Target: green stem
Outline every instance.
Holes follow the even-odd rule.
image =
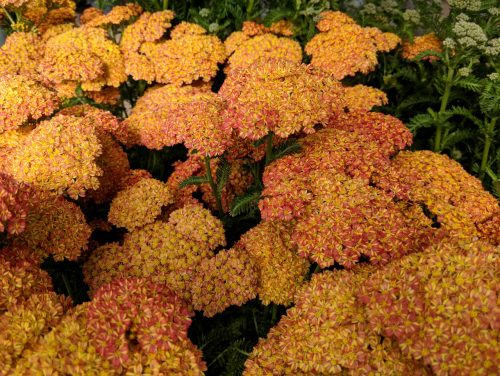
[[[247,19],[248,17],[249,16],[250,16],[253,10],[254,4],[254,0],[249,0],[247,8]]]
[[[68,295],[73,299],[74,302],[74,298],[72,290],[68,280],[67,279],[64,273],[60,274],[62,275],[63,282],[67,291]]]
[[[4,6],[1,6],[1,7],[3,10],[5,14],[9,20],[11,24],[15,24],[15,21],[14,20]]]
[[[212,192],[216,200],[217,209],[221,217],[224,213],[220,196],[219,195],[217,189],[217,187],[213,179],[210,163],[210,158],[211,157],[207,156],[205,158],[205,162],[206,176],[209,182],[209,184],[212,190]]]
[[[273,138],[274,134],[271,132],[270,132],[267,137],[266,148],[265,165],[267,166],[272,162],[273,156],[272,149],[273,151]]]
[[[448,103],[449,97],[451,93],[452,84],[453,80],[454,70],[452,67],[448,66],[448,71],[445,83],[445,90],[441,102],[440,109],[437,115],[437,126],[434,143],[434,152],[441,152],[442,148],[441,142],[442,140],[443,126],[443,122],[441,118],[443,114],[446,110]]]
[[[166,10],[168,7],[168,0],[163,0],[163,10]]]
[[[497,118],[495,117],[488,123],[487,124],[485,135],[485,143],[483,149],[482,158],[480,168],[480,177],[481,181],[484,178],[486,170],[489,157],[489,153],[492,141],[492,136],[494,132],[495,127]]]
[[[277,309],[279,307],[275,304],[274,303],[272,307],[271,318],[271,322],[274,323],[275,323],[275,322],[277,318]]]

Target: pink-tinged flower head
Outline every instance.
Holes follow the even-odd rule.
[[[173,202],[173,197],[167,185],[161,181],[151,178],[144,178],[135,184],[120,191],[112,201],[108,215],[109,222],[119,227],[125,227],[127,230],[132,231],[154,221],[161,213],[163,207]]]
[[[495,344],[498,339],[499,328],[498,319],[500,312],[498,305],[499,281],[498,277],[499,263],[499,249],[485,243],[458,244],[453,242],[442,242],[429,247],[425,252],[413,254],[391,264],[373,274],[361,288],[358,299],[366,305],[367,321],[371,329],[396,342],[404,355],[411,357],[429,366],[435,375],[490,374],[498,374],[498,363],[499,349]]]
[[[345,373],[352,374],[397,374],[426,375],[425,368],[418,363],[406,358],[398,348],[396,343],[369,330],[363,308],[355,299],[355,294],[369,278],[375,268],[364,266],[351,271],[327,271],[313,277],[296,295],[296,304],[264,338],[259,340],[246,363],[244,376],[273,374],[292,375],[328,375]]]
[[[19,8],[29,2],[31,0],[0,0],[0,5],[3,7],[8,7]]]
[[[240,137],[257,140],[265,136],[270,132],[274,132],[277,136],[285,138],[298,132],[313,133],[315,125],[326,123],[329,117],[342,110],[342,98],[343,90],[341,85],[330,76],[321,73],[304,65],[285,60],[267,59],[260,59],[249,67],[236,70],[230,73],[218,94],[229,103],[223,116],[226,124],[237,131]]]
[[[106,359],[116,368],[122,367],[126,369],[133,364],[137,354],[153,360],[161,364],[162,358],[165,354],[178,357],[178,371],[182,370],[186,372],[198,368],[198,375],[205,369],[205,365],[201,358],[201,352],[188,340],[187,331],[191,323],[190,317],[193,313],[188,309],[184,302],[169,290],[165,285],[153,283],[147,279],[131,278],[116,280],[110,284],[102,286],[96,293],[87,310],[87,328],[91,342],[99,354]],[[194,354],[195,364],[184,363],[178,347],[182,347]]]
[[[192,280],[191,285],[192,301],[195,309],[203,311],[204,316],[211,317],[223,311],[231,305],[235,305],[239,306],[256,297],[258,283],[257,270],[253,260],[249,257],[247,253],[237,247],[227,250],[221,251],[211,258],[202,260],[198,266]]]
[[[425,206],[442,229],[454,237],[467,238],[473,238],[478,236],[475,225],[481,223],[498,211],[498,201],[482,187],[480,180],[468,174],[459,163],[446,156],[428,151],[417,151],[415,152],[400,152],[391,162],[390,167],[377,173],[373,178],[376,185],[401,200],[408,200]]]
[[[414,59],[420,54],[426,51],[442,52],[442,42],[434,33],[430,33],[424,35],[415,37],[412,44],[406,40],[403,44],[403,50],[402,55],[405,59],[410,60]],[[440,59],[436,56],[426,56],[420,60],[427,60],[432,62]]]
[[[282,222],[274,221],[270,221],[261,223],[244,234],[238,243],[248,254],[253,259],[258,271],[258,294],[261,301],[265,304],[273,303],[277,304],[288,305],[292,303],[297,289],[304,283],[304,279],[309,267],[309,263],[304,259],[298,256],[296,249],[291,240],[291,236],[293,225]]]
[[[78,206],[60,196],[56,196],[43,192],[38,192],[31,197],[31,207],[26,219],[26,230],[19,235],[13,238],[14,244],[27,247],[32,251],[34,256],[41,262],[47,256],[52,255],[56,261],[61,261],[65,259],[75,260],[80,256],[81,252],[87,249],[87,244],[91,234],[90,226],[86,222],[84,215]]]
[[[33,191],[30,187],[25,184],[15,181],[11,176],[0,173],[0,233],[6,232],[6,233],[14,235],[19,234],[24,231],[26,224],[26,218],[31,206],[30,201]]]
[[[122,54],[118,46],[107,38],[105,29],[82,27],[73,29],[50,38],[45,45],[44,56],[40,64],[39,70],[46,79],[56,84],[70,82],[81,83],[82,90],[99,90],[105,86],[111,86],[118,87],[127,78]]]
[[[38,35],[34,33],[22,32],[15,32],[6,37],[4,44],[0,48],[0,76],[11,75],[16,75],[18,74],[35,79],[38,77],[37,68],[42,57],[42,43]]]
[[[71,300],[62,296],[58,296],[53,292],[37,293],[33,294],[23,303],[12,307],[11,309],[0,316],[0,328],[1,332],[0,341],[0,361],[2,365],[1,375],[13,374],[17,362],[24,352],[29,352],[36,344],[39,340],[39,338],[48,332],[58,324],[64,314],[71,305]]]
[[[4,257],[3,253],[4,249],[2,249],[2,255],[0,255],[0,313],[3,313],[25,303],[32,295],[36,294],[47,293],[53,291],[51,279],[47,272],[43,271],[40,267],[27,258],[20,258]]]
[[[51,115],[59,106],[59,102],[56,93],[35,81],[24,76],[14,76],[8,75],[6,76],[0,76],[0,133],[17,128],[29,121],[35,121],[45,116]]]
[[[183,142],[188,148],[197,150],[200,154],[213,156],[222,154],[232,143],[232,129],[227,127],[224,123],[221,115],[224,105],[223,101],[214,93],[199,90],[193,87],[187,86],[178,88],[172,85],[149,89],[138,101],[132,112],[131,116],[124,121],[133,140],[149,148],[157,149]]]
[[[335,78],[340,80],[347,76],[351,76],[359,72],[366,74],[374,70],[377,64],[377,51],[385,52],[395,48],[400,41],[399,37],[391,33],[383,33],[375,28],[364,28],[358,25],[348,16],[340,12],[326,11],[321,14],[321,18],[316,27],[321,31],[309,41],[305,48],[306,53],[312,56],[311,65],[318,67],[333,74]]]
[[[107,243],[98,247],[92,251],[89,257],[85,262],[82,269],[85,281],[89,288],[88,296],[92,297],[101,285],[110,283],[116,278],[126,277],[126,272],[123,271],[126,269],[126,261],[122,255],[123,250],[119,243]]]
[[[29,183],[38,188],[66,194],[73,198],[84,195],[87,189],[97,189],[99,184],[99,177],[103,174],[96,161],[103,151],[94,126],[88,119],[61,115],[57,115],[51,119],[40,123],[25,139],[21,147],[17,148],[12,156],[11,174],[18,180]]]
[[[126,22],[135,17],[139,16],[142,12],[142,8],[138,4],[131,3],[121,6],[115,6],[106,14],[96,15],[93,17],[87,17],[84,23],[86,27],[95,27],[113,25],[118,25],[122,23]]]
[[[493,214],[493,215],[482,222],[476,225],[481,238],[482,239],[490,243],[495,246],[500,246],[500,210],[499,210]]]

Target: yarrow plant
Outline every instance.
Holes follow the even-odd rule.
[[[496,71],[498,10],[483,1],[449,1],[449,11],[423,0],[402,4],[402,0],[374,0],[362,5],[328,0],[127,1],[101,0],[87,8],[70,0],[0,0],[0,24],[7,33],[0,51],[0,374],[139,375],[260,375],[371,374],[452,375],[497,373],[497,281],[500,209],[494,196],[485,189],[494,187],[498,90]],[[473,177],[454,158],[470,161],[480,156],[478,165],[464,164],[484,180]],[[481,134],[480,142],[459,150],[462,141]],[[435,151],[417,150],[428,145]]]

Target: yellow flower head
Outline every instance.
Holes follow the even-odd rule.
[[[204,316],[211,317],[232,305],[236,305],[240,306],[255,297],[257,293],[257,271],[254,263],[245,251],[237,248],[221,251],[211,258],[202,260],[196,269],[191,285],[191,289],[193,305],[196,310],[203,310]]]
[[[57,115],[51,119],[40,123],[25,139],[21,147],[17,148],[11,157],[12,161],[11,166],[12,174],[17,180],[31,184],[39,188],[67,194],[73,198],[84,195],[87,189],[98,189],[99,179],[103,172],[97,164],[97,159],[103,152],[94,125],[88,119],[62,115]]]
[[[104,85],[117,87],[127,79],[122,54],[119,47],[106,37],[106,31],[102,29],[85,27],[81,27],[64,32],[49,39],[46,43],[44,56],[40,64],[40,72],[47,79],[54,83],[65,83],[70,82],[81,83],[83,90],[100,90]]]
[[[142,12],[142,8],[138,4],[131,3],[121,6],[114,6],[108,14],[97,15],[95,11],[88,13],[84,20],[85,26],[92,27],[97,27],[111,25],[118,25],[122,23],[130,20],[131,18],[139,16]]]
[[[356,85],[352,87],[345,87],[345,92],[344,99],[346,103],[347,107],[350,111],[369,111],[375,106],[380,106],[384,105],[388,103],[388,98],[384,92],[376,88],[370,87],[363,85]]]
[[[32,78],[37,79],[38,77],[37,69],[42,57],[42,43],[39,37],[35,33],[15,32],[7,36],[4,44],[0,48],[0,76],[20,74]]]
[[[57,262],[66,259],[71,260],[75,260],[80,256],[81,252],[86,250],[91,231],[81,210],[77,205],[59,196],[55,196],[44,192],[37,192],[32,198],[31,207],[26,219],[26,230],[19,235],[13,238],[14,245],[23,246],[30,249],[35,259],[40,262],[51,254]]]
[[[173,202],[173,197],[168,186],[164,183],[155,179],[149,178],[145,178],[133,185],[119,192],[112,202],[110,208],[108,216],[109,222],[119,227],[124,227],[130,231],[143,226],[154,221],[161,213],[163,207]]]
[[[59,100],[54,92],[35,81],[24,76],[0,76],[0,133],[10,130],[14,130],[21,126],[28,121],[34,121],[43,117],[51,115],[59,106]]]

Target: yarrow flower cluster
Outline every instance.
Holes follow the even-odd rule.
[[[197,310],[202,310],[205,317],[211,317],[218,313],[222,312],[231,305],[236,305],[240,306],[250,300],[256,297],[258,286],[257,270],[254,263],[247,253],[237,247],[221,251],[211,258],[202,260],[198,266],[191,282],[191,290],[193,307]]]
[[[219,64],[225,60],[226,55],[223,43],[215,36],[207,35],[205,30],[200,26],[183,22],[173,29],[168,40],[161,40],[165,30],[171,27],[170,21],[175,17],[171,11],[152,13],[144,12],[136,22],[128,26],[125,30],[120,45],[125,57],[126,71],[136,79],[142,79],[150,82],[155,81],[159,83],[169,83],[177,85],[189,84],[197,80],[209,81],[216,74]]]
[[[469,239],[477,236],[477,230],[475,225],[482,222],[498,211],[498,202],[492,195],[484,190],[480,181],[466,172],[459,163],[446,156],[426,151],[418,151],[414,152],[401,152],[392,160],[390,168],[379,172],[372,178],[375,184],[382,189],[401,200],[405,200],[424,205],[435,216],[435,220],[444,231],[448,232],[450,236]]]
[[[388,101],[387,95],[382,91],[378,89],[359,84],[352,87],[345,87],[344,89],[345,91],[344,98],[347,107],[349,111],[369,111],[375,106],[379,106],[386,105]]]
[[[289,310],[276,326],[272,328],[265,339],[260,339],[245,364],[244,375],[283,374],[305,375],[320,374],[340,374],[347,371],[353,374],[401,374],[426,375],[425,368],[417,362],[407,359],[398,348],[395,342],[370,331],[363,308],[355,299],[355,294],[368,279],[375,268],[364,266],[351,271],[327,271],[317,275],[313,275],[312,280],[297,293],[295,306]]]
[[[0,77],[8,75],[15,75],[19,74],[34,79],[38,77],[37,68],[42,56],[42,44],[39,37],[35,33],[25,32],[15,32],[6,37],[4,44],[0,48]]]
[[[33,193],[32,189],[27,185],[17,182],[10,176],[0,172],[0,233],[5,232],[16,235],[24,231],[26,224],[26,218],[31,206],[30,199]]]
[[[274,222],[270,221],[261,223],[244,234],[238,242],[238,246],[245,250],[254,262],[258,272],[258,283],[257,292],[261,301],[265,304],[273,303],[277,304],[288,305],[293,302],[294,296],[297,290],[302,284],[309,267],[309,263],[298,255],[291,239],[292,225],[284,222]]]
[[[284,138],[300,132],[312,133],[316,124],[326,123],[328,118],[342,109],[342,86],[330,76],[317,71],[308,66],[286,60],[266,59],[260,59],[249,67],[232,71],[220,90],[219,95],[228,102],[228,107],[224,114],[224,122],[230,127],[235,129],[240,137],[256,140],[265,136],[270,132],[274,132],[278,136]]]
[[[151,277],[155,282],[166,283],[179,295],[189,301],[190,297],[189,286],[191,278],[201,260],[212,257],[215,249],[226,244],[222,222],[213,216],[199,204],[193,204],[172,212],[168,222],[159,221],[149,224],[126,235],[122,246],[115,244],[109,244],[95,249],[83,268],[86,281],[94,292],[103,282],[107,282],[119,277]]]
[[[99,185],[99,178],[103,173],[95,161],[103,152],[95,129],[89,119],[70,116],[58,115],[51,119],[40,123],[25,139],[23,143],[12,155],[11,171],[13,176],[19,181],[33,184],[37,188],[68,194],[72,198],[84,196],[86,189],[97,189]]]
[[[498,315],[498,277],[495,273],[499,267],[498,248],[479,242],[467,245],[460,245],[446,242],[432,246],[424,252],[411,255],[393,263],[372,275],[361,288],[360,299],[366,306],[368,324],[372,330],[396,341],[404,354],[431,367],[433,372],[438,375],[468,373],[489,374],[498,372],[497,358],[500,352],[495,344],[498,338],[498,326],[495,322]]]
[[[109,222],[119,227],[124,227],[129,231],[142,227],[147,224],[154,222],[161,213],[162,208],[173,202],[173,197],[167,185],[162,182],[152,178],[144,178],[135,184],[120,191],[111,203],[108,218]]]
[[[432,55],[432,52],[442,53],[442,42],[434,33],[430,33],[424,35],[415,37],[412,42],[406,41],[403,43],[403,47],[402,56],[406,59],[411,60],[416,58],[416,57],[424,52],[428,51],[431,55],[423,57],[421,60],[427,60],[431,62],[439,60],[439,56]]]
[[[54,92],[33,80],[21,75],[9,76],[11,75],[4,75],[0,77],[0,133],[18,128],[28,121],[34,121],[46,116],[50,115],[56,110],[59,105],[59,100]]]
[[[316,25],[320,33],[313,37],[306,45],[305,52],[312,56],[311,65],[325,70],[333,74],[335,78],[340,80],[347,76],[353,75],[359,72],[365,74],[374,70],[377,63],[377,52],[386,52],[395,48],[400,41],[397,35],[390,33],[383,33],[375,28],[364,28],[357,25],[354,20],[342,12],[326,11],[320,14],[321,19]]]
[[[169,85],[150,89],[138,101],[132,112],[131,116],[123,122],[127,126],[132,140],[149,148],[158,149],[179,143],[183,143],[189,148],[197,151],[202,155],[216,156],[221,154],[232,144],[232,129],[223,123],[222,112],[224,105],[221,99],[214,93],[201,89],[194,88],[189,86],[179,87]]]
[[[244,21],[242,31],[233,32],[224,42],[228,56],[228,61],[225,70],[228,73],[235,69],[248,67],[261,58],[289,60],[296,63],[302,63],[302,50],[299,43],[291,39],[278,36],[291,36],[293,33],[286,21],[280,21],[275,23],[268,28],[263,25],[254,22]]]
[[[43,192],[37,192],[31,198],[31,206],[28,214],[26,218],[26,229],[19,235],[13,238],[14,244],[27,247],[39,262],[50,255],[56,260],[61,261],[65,259],[72,260],[76,260],[80,255],[82,251],[86,250],[91,233],[90,227],[87,223],[81,209],[75,204],[67,200],[60,196],[56,196]]]
[[[130,20],[131,18],[139,16],[142,12],[142,8],[137,4],[132,3],[121,6],[115,6],[106,14],[100,14],[99,9],[95,8],[87,8],[91,11],[86,10],[87,14],[85,18],[83,23],[88,27],[95,27],[113,25],[118,25],[122,23]],[[94,15],[91,17],[90,15]]]

